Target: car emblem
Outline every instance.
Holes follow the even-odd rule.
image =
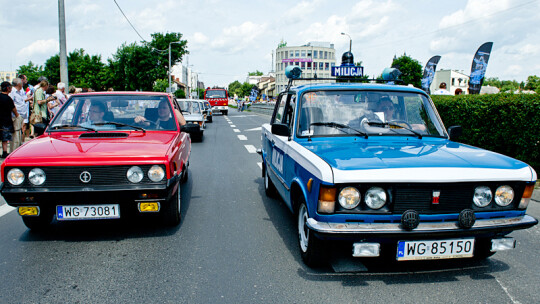
[[[433,205],[437,205],[439,204],[439,200],[441,191],[439,190],[433,190],[432,195],[432,203]]]
[[[83,171],[80,175],[80,180],[84,183],[88,183],[90,182],[92,177],[90,173],[87,171]]]

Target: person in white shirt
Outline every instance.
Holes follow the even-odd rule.
[[[28,99],[23,88],[23,81],[19,78],[15,78],[12,83],[13,85],[13,89],[9,95],[13,100],[15,106],[20,116],[16,117],[12,114],[13,124],[14,128],[13,139],[10,144],[11,144],[11,151],[19,147],[24,139],[21,134],[25,134],[26,128],[26,123],[28,123]]]
[[[436,91],[431,94],[433,95],[453,95],[447,89],[446,90],[447,86],[445,82],[442,82],[439,87],[439,90]]]
[[[57,96],[56,100],[52,101],[51,108],[51,112],[52,112],[54,116],[58,113],[59,109],[64,105],[67,100],[67,96],[65,94],[65,84],[61,82],[60,81],[57,85],[57,90],[53,95]]]

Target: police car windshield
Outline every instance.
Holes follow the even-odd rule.
[[[298,128],[298,136],[321,136],[344,135],[344,131],[330,127],[328,123],[341,124],[363,132],[371,136],[387,135],[398,136],[440,136],[445,136],[444,130],[428,99],[422,94],[407,92],[379,91],[315,91],[304,93],[301,99]],[[356,136],[358,132],[350,132],[351,136]]]

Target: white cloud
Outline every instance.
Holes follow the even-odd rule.
[[[307,19],[310,15],[314,13],[321,3],[321,0],[314,0],[312,1],[302,1],[286,11],[281,18],[285,24],[289,26],[293,24],[297,24]]]
[[[59,44],[58,40],[54,39],[47,40],[38,40],[23,48],[17,53],[17,57],[24,58],[31,58],[35,56],[44,55],[52,55],[59,52]]]
[[[247,48],[255,46],[254,42],[258,37],[263,37],[266,31],[267,24],[256,24],[249,21],[237,26],[233,26],[223,29],[222,34],[210,44],[213,49],[219,50],[225,52],[238,52]]]

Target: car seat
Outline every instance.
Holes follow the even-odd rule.
[[[158,108],[147,108],[146,107],[144,116],[146,120],[150,121],[155,122],[158,120]]]
[[[109,111],[108,111],[104,114],[103,119],[103,120],[109,122],[114,121],[114,116],[113,112]]]
[[[323,122],[323,113],[321,108],[317,107],[305,107],[301,109],[300,122],[299,120],[300,128],[300,134],[302,134],[302,131],[305,131],[310,129],[310,124],[314,122]]]

